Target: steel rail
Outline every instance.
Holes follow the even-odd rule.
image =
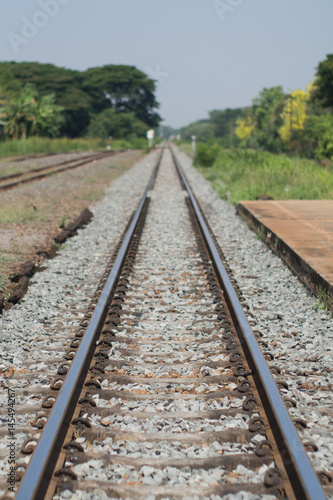
[[[97,153],[90,155],[87,156],[83,158],[77,158],[69,160],[65,160],[59,163],[56,163],[51,165],[47,165],[32,169],[25,172],[21,172],[13,174],[2,176],[1,175],[0,180],[1,182],[7,180],[20,177],[31,173],[36,173],[41,172],[45,170],[46,171],[49,169],[59,167],[63,165],[69,164],[71,163],[78,162],[83,159],[87,160],[91,159],[92,160],[96,158],[103,157],[104,154],[108,155],[108,151],[103,153]]]
[[[317,476],[313,468],[292,421],[264,357],[250,326],[223,264],[208,227],[202,215],[201,210],[184,173],[176,157],[174,150],[170,147],[174,162],[180,177],[187,192],[194,212],[211,258],[217,276],[230,309],[237,328],[237,332],[244,341],[249,364],[253,371],[252,375],[263,398],[263,405],[270,422],[274,421],[272,428],[277,443],[281,445],[279,449],[296,498],[304,500],[325,500],[325,496]]]
[[[79,347],[41,436],[37,444],[28,467],[16,496],[16,500],[41,500],[44,496],[53,472],[61,447],[72,417],[77,399],[82,389],[82,384],[86,374],[86,370],[90,363],[90,356],[94,349],[96,340],[101,330],[116,286],[143,208],[150,189],[155,179],[163,154],[163,148],[152,173],[142,198],[121,246],[112,269]]]
[[[105,152],[93,155],[90,155],[81,160],[80,159],[68,160],[48,166],[41,167],[24,172],[2,177],[0,177],[0,190],[7,190],[23,184],[35,181],[51,175],[83,166],[94,161],[100,160],[114,155],[119,152],[120,153],[125,151],[124,150]],[[14,178],[18,179],[9,183],[5,184],[6,181]],[[29,175],[34,174],[36,175]]]

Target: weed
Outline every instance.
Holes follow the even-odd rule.
[[[62,244],[60,243],[54,242],[54,244],[57,248],[57,251],[60,251],[66,248],[66,244]]]
[[[319,286],[316,294],[318,299],[314,307],[315,310],[323,310],[327,311],[329,309],[328,304],[328,294],[326,290],[321,286]]]
[[[257,236],[258,240],[263,241],[264,243],[265,239],[265,232],[264,227],[261,223],[258,227],[257,232]]]
[[[66,226],[66,217],[64,214],[59,225],[59,227],[60,229],[64,229]]]
[[[275,238],[274,243],[273,245],[275,250],[277,250],[278,245],[279,241],[279,239],[275,234]]]
[[[0,290],[4,289],[6,285],[6,279],[1,273],[0,275]]]

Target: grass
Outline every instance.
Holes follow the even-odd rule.
[[[81,200],[85,200],[89,202],[95,202],[100,200],[103,196],[105,192],[105,191],[104,187],[99,187],[88,189],[81,193],[76,195],[76,198]]]
[[[99,139],[89,138],[80,138],[76,139],[64,138],[47,138],[31,137],[25,140],[12,140],[0,141],[0,158],[5,158],[15,156],[22,156],[36,154],[45,154],[100,150],[105,150],[109,145],[113,150],[126,149],[136,149],[145,148],[147,143],[146,139],[136,138],[131,141],[121,140],[103,141]]]
[[[7,280],[8,267],[14,263],[15,261],[15,256],[10,255],[6,254],[0,253],[0,291],[5,292]]]
[[[257,234],[256,232],[257,237],[260,241],[264,241],[264,237],[265,233],[263,225],[260,224],[257,230]]]
[[[80,139],[58,138],[54,139],[50,138],[45,138],[31,137],[25,140],[8,140],[0,142],[0,156],[1,158],[13,156],[21,156],[33,154],[44,154],[61,152],[84,151],[89,151],[93,149],[100,149],[101,145],[100,141],[84,139]]]
[[[327,311],[329,308],[329,300],[327,291],[321,286],[319,286],[317,290],[317,301],[314,308],[316,310],[322,310]]]
[[[18,205],[5,205],[1,206],[0,213],[0,224],[8,224],[13,223],[18,224],[22,224],[30,222],[38,223],[47,221],[49,214],[44,210],[34,210],[33,205],[26,205],[22,203]]]
[[[60,229],[64,229],[66,226],[66,219],[67,219],[66,215],[63,215],[63,216],[60,222],[59,227]]]
[[[271,196],[275,199],[333,199],[333,168],[321,166],[317,161],[295,158],[290,158],[284,155],[277,155],[266,152],[250,150],[221,150],[218,157],[212,167],[208,168],[198,167],[199,171],[210,181],[221,198],[227,199],[234,204],[241,200],[255,200],[260,195],[266,194]]]
[[[1,165],[0,168],[1,173],[1,177],[5,177],[10,175],[21,174],[23,173],[23,170],[19,168],[17,168],[17,166],[8,165],[8,166]]]
[[[9,191],[2,194],[2,203],[0,203],[0,229],[1,233],[0,256],[0,286],[2,293],[9,294],[12,287],[9,277],[13,269],[13,265],[17,266],[21,263],[32,258],[38,248],[48,245],[54,235],[69,222],[79,215],[82,210],[93,202],[102,198],[109,183],[131,167],[134,163],[142,158],[142,152],[133,152],[129,155],[120,155],[112,158],[112,162],[107,160],[73,170],[70,175],[71,182],[63,181],[61,174],[47,180],[47,190],[37,188],[32,185],[26,185],[20,189]],[[63,245],[59,245],[58,249],[62,249]]]
[[[174,142],[180,150],[189,155],[192,155],[192,145],[191,143],[187,141],[180,140],[178,141],[176,140],[172,142]]]

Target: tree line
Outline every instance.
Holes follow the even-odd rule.
[[[93,135],[103,139],[108,137],[121,138],[144,136],[148,129],[157,127],[161,119],[157,111],[159,105],[155,99],[156,82],[134,66],[114,65],[92,68],[82,72],[59,67],[51,64],[6,62],[0,62],[0,119],[3,129],[3,136],[15,139],[24,138],[31,135],[79,137],[85,135]]]
[[[213,143],[217,141],[224,147],[240,147],[267,150],[275,153],[288,152],[311,158],[333,160],[333,54],[328,54],[325,59],[318,64],[314,81],[309,84],[306,90],[300,89],[288,93],[284,92],[282,86],[277,86],[263,89],[253,101],[251,106],[244,108],[217,110],[209,111],[209,119],[200,120],[178,130],[184,140],[189,140],[194,134],[200,142]]]

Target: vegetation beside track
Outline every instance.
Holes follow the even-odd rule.
[[[41,182],[26,184],[16,189],[1,193],[2,203],[0,207],[0,294],[7,296],[14,285],[10,281],[9,276],[21,264],[28,260],[41,259],[35,255],[41,249],[49,249],[53,237],[76,218],[84,208],[103,198],[107,186],[131,167],[142,158],[142,151],[132,151],[121,155],[117,155],[94,163],[92,174],[91,164],[47,178]]]
[[[255,200],[261,195],[268,195],[276,199],[333,199],[333,169],[331,165],[322,165],[317,161],[299,158],[291,158],[285,155],[277,155],[272,153],[247,149],[237,149],[233,150],[223,149],[217,146],[198,143],[194,162],[198,169],[211,184],[220,197],[229,201],[234,204],[241,200]],[[187,144],[181,148],[188,153],[191,145]]]
[[[143,149],[147,147],[147,140],[143,138],[135,138],[130,141],[122,139],[118,140],[107,141],[91,138],[76,138],[78,139],[64,138],[29,137],[28,139],[11,140],[0,142],[0,158],[4,158],[14,156],[21,156],[37,154],[62,153],[90,151],[104,151],[109,145],[113,150],[128,149]]]

